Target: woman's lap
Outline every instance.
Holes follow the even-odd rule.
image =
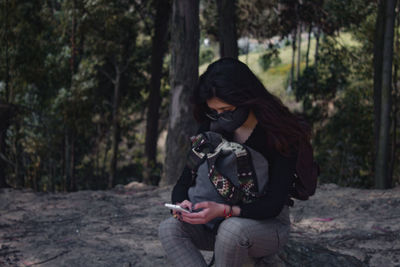
[[[190,261],[202,261],[198,258],[202,256],[198,250],[213,250],[215,245],[216,266],[240,266],[247,257],[261,258],[276,253],[288,240],[290,229],[289,211],[286,205],[278,217],[265,220],[256,220],[244,218],[233,217],[223,221],[219,227],[217,237],[202,225],[192,225],[170,218],[161,223],[159,230],[160,239],[169,258],[176,257],[186,257]],[[204,266],[205,262],[203,258],[202,263],[197,266]],[[195,263],[188,266],[196,266]]]
[[[290,222],[288,218],[289,214],[286,206],[281,214],[276,218],[264,220],[256,220],[236,217],[226,220],[220,225],[215,246],[216,260],[216,266],[241,266],[247,257],[260,258],[271,255],[278,252],[286,243],[288,239],[290,230]],[[285,223],[289,221],[289,225]]]
[[[159,237],[168,258],[175,266],[201,267],[208,266],[199,250],[213,250],[215,241],[215,235],[205,229],[203,225],[194,225],[183,222],[180,221],[171,217],[171,218],[164,220],[159,227]]]
[[[197,224],[189,224],[178,220],[171,217],[165,220],[160,224],[159,231],[159,235],[163,236],[168,235],[172,236],[178,239],[185,239],[189,238],[196,247],[201,250],[208,250],[210,251],[214,249],[215,237],[214,233],[207,229],[203,225]]]

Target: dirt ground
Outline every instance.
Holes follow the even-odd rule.
[[[135,266],[170,266],[157,237],[157,228],[159,223],[170,215],[168,210],[162,206],[165,202],[169,202],[171,187],[156,188],[135,183],[125,186],[118,186],[112,191],[82,191],[74,193],[37,193],[27,190],[0,189],[0,266]],[[400,266],[400,187],[389,190],[365,190],[339,187],[333,184],[327,184],[319,187],[315,196],[305,202],[297,201],[291,210],[292,230],[291,239],[298,241],[317,243],[331,250],[356,257],[367,265],[383,267]]]

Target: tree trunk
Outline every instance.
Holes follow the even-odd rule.
[[[77,55],[78,51],[76,41],[77,24],[76,21],[76,8],[77,4],[75,0],[73,2],[73,12],[72,23],[71,46],[71,88],[73,83],[73,78],[77,71],[78,65],[79,64]],[[75,177],[75,135],[76,129],[70,129],[73,130],[69,133],[71,134],[70,139],[71,143],[70,144],[70,155],[69,172],[70,178],[69,191],[75,191],[77,188]],[[76,117],[75,112],[73,112],[74,116],[72,117],[75,118]],[[81,45],[83,42],[81,40]]]
[[[312,24],[309,25],[308,36],[307,46],[306,57],[306,68],[308,68],[309,64],[309,56],[310,48],[311,40],[312,28]]]
[[[290,77],[289,86],[290,90],[293,90],[294,80],[295,76],[294,78],[295,61],[296,49],[296,44],[297,32],[295,29],[294,32],[292,34],[292,57],[290,73]]]
[[[249,52],[250,42],[249,37],[246,37],[246,59],[245,61],[247,66],[249,63],[248,61],[249,57]]]
[[[236,0],[217,0],[219,31],[220,57],[229,57],[238,58],[237,32],[236,31]]]
[[[64,178],[63,191],[66,192],[67,192],[68,188],[68,186],[70,183],[70,166],[69,168],[70,162],[70,130],[65,117],[64,120],[65,124],[64,135]]]
[[[65,126],[65,163],[64,161],[65,167],[64,191],[70,191],[76,187],[74,176],[73,178],[75,165],[74,164],[74,140],[73,135],[74,129],[71,129],[70,125],[68,124],[67,120],[70,119],[71,114],[67,114],[69,118],[64,118]],[[76,32],[77,28],[76,17],[76,0],[74,0],[73,3],[71,32],[70,43],[71,47],[70,70],[71,78],[71,88],[73,84],[73,78],[77,68],[76,51],[77,51],[76,46]],[[66,104],[70,105],[71,103]]]
[[[5,15],[6,13],[5,22],[5,59],[6,63],[5,80],[5,93],[6,97],[5,102],[8,103],[10,102],[10,92],[9,88],[10,74],[10,64],[9,60],[10,60],[9,55],[8,32],[9,28],[8,21],[8,7],[9,9],[8,1],[6,0],[5,5]]]
[[[316,69],[318,68],[319,52],[320,33],[320,29],[318,28],[317,27],[315,34],[316,39],[316,43],[314,59],[314,65]]]
[[[395,49],[394,55],[397,55],[396,59],[394,63],[393,82],[393,99],[394,107],[393,105],[392,126],[393,124],[392,131],[392,143],[391,160],[389,170],[389,185],[393,185],[393,175],[396,164],[397,158],[397,136],[398,132],[397,129],[398,125],[399,103],[398,104],[399,98],[398,80],[399,62],[399,57],[398,57],[400,50],[400,37],[398,29],[400,25],[400,16],[397,16],[395,28],[396,29],[395,36]],[[398,2],[398,8],[400,8],[400,2]]]
[[[146,160],[143,176],[143,183],[157,185],[160,179],[153,175],[152,169],[156,167],[157,144],[158,136],[159,108],[161,103],[160,88],[162,73],[163,60],[167,48],[168,40],[168,25],[171,9],[170,1],[158,0],[156,4],[155,32],[153,37],[152,44],[151,75],[149,100],[147,114],[145,150]]]
[[[297,51],[298,49],[297,56],[297,62],[296,77],[297,81],[300,77],[301,63],[301,40],[302,28],[301,23],[299,23],[298,28],[298,42]]]
[[[389,179],[388,170],[389,156],[390,122],[391,100],[392,85],[391,87],[392,78],[393,44],[394,34],[394,28],[395,14],[396,0],[387,0],[385,10],[385,29],[383,45],[382,77],[381,90],[381,110],[380,117],[379,138],[377,148],[377,155],[375,163],[375,188],[384,189],[389,187]]]
[[[199,0],[174,0],[173,4],[171,36],[171,67],[170,71],[171,95],[169,114],[168,132],[166,146],[166,156],[162,184],[173,184],[179,178],[185,164],[190,143],[189,137],[195,133],[197,127],[192,115],[192,111],[189,99],[193,88],[196,86],[198,78],[199,33]]]
[[[385,16],[385,0],[381,0],[379,3],[378,10],[375,27],[374,50],[373,64],[374,72],[374,85],[373,89],[374,101],[374,148],[375,148],[373,160],[375,162],[378,149],[380,122],[381,100],[382,67],[383,49],[385,26],[384,16]]]
[[[10,74],[9,53],[8,38],[8,32],[9,28],[8,21],[8,7],[9,9],[8,1],[6,0],[5,5],[5,15],[6,13],[5,22],[5,65],[6,70],[5,71],[5,102],[4,104],[0,102],[0,188],[10,187],[9,186],[6,181],[6,173],[5,171],[7,164],[5,160],[1,158],[2,155],[6,156],[6,134],[7,130],[10,125],[10,121],[11,117],[9,113],[11,110],[8,104],[10,100],[10,92],[9,88]]]
[[[105,139],[105,147],[103,160],[102,165],[101,177],[104,178],[106,178],[106,170],[107,166],[108,158],[109,153],[108,152],[111,146],[110,138],[109,133],[107,133]],[[108,185],[108,180],[107,183]]]
[[[0,157],[0,188],[2,188],[9,187],[9,186],[6,181],[6,174],[5,170],[7,166],[7,164],[5,160]],[[5,154],[6,143],[5,141],[6,137],[6,133],[7,129],[5,128],[1,128],[0,131],[0,156],[6,155]]]
[[[22,155],[22,150],[20,139],[21,139],[20,130],[20,123],[17,121],[15,124],[15,136],[13,144],[13,149],[16,156],[15,158],[15,162],[14,171],[16,180],[15,181],[16,188],[24,188],[25,184],[25,177],[23,169],[23,159],[21,159]]]
[[[121,74],[119,69],[116,65],[116,78],[114,84],[113,110],[112,123],[112,132],[111,136],[112,140],[112,148],[111,146],[112,151],[111,155],[110,172],[108,182],[108,189],[113,188],[115,180],[115,176],[117,167],[118,145],[119,141],[119,106],[120,86],[120,82]]]
[[[71,144],[70,149],[71,147],[70,160],[70,166],[69,164],[70,169],[69,174],[70,172],[70,180],[69,191],[75,191],[77,190],[77,186],[75,176],[75,155],[75,138],[72,136]]]

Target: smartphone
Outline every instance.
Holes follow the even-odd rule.
[[[192,212],[188,210],[188,209],[180,207],[179,205],[169,204],[170,203],[165,203],[165,206],[170,209],[183,212],[189,213]]]

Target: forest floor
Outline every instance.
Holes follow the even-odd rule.
[[[0,266],[135,266],[170,266],[157,236],[157,230],[159,223],[171,214],[162,204],[169,201],[171,187],[151,187],[135,183],[125,186],[118,186],[112,191],[81,191],[73,193],[36,193],[29,190],[0,189]],[[319,187],[315,196],[305,202],[297,201],[291,211],[292,230],[291,239],[302,242],[316,243],[330,250],[356,257],[368,266],[378,266],[383,267],[400,266],[400,187],[388,190],[367,190],[339,187],[333,184],[326,184]]]

